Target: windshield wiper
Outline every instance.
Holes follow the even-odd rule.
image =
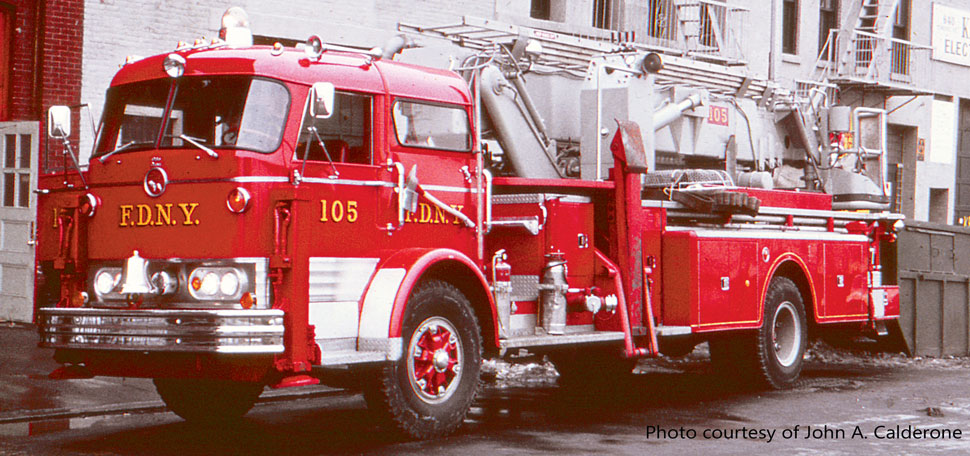
[[[183,140],[200,149],[207,153],[210,157],[215,158],[219,158],[219,154],[210,148],[206,146],[199,142],[205,140],[201,138],[196,138],[183,134],[181,134],[177,136],[171,135],[165,135],[168,137],[176,137]]]
[[[150,144],[150,141],[137,141],[133,140],[105,154],[98,158],[99,162],[103,163],[110,157],[115,154],[123,151],[128,149],[133,146],[137,145],[141,145]]]

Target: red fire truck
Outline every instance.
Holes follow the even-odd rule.
[[[97,375],[153,378],[161,397],[175,413],[192,422],[240,417],[251,408],[264,388],[304,387],[354,373],[368,403],[395,430],[419,439],[442,435],[459,427],[479,388],[481,360],[525,353],[549,356],[566,384],[608,388],[610,378],[630,372],[638,359],[666,354],[677,356],[706,340],[714,363],[778,389],[791,385],[799,375],[808,337],[832,333],[876,335],[899,316],[897,287],[882,275],[900,218],[890,213],[832,211],[832,196],[818,192],[743,187],[696,178],[724,172],[650,170],[643,129],[657,126],[619,120],[609,149],[615,163],[608,177],[597,180],[536,177],[516,161],[499,172],[498,155],[482,151],[481,124],[502,130],[501,112],[483,110],[488,61],[464,68],[468,80],[454,72],[395,62],[393,50],[356,51],[329,45],[313,37],[301,48],[236,45],[231,39],[179,46],[174,52],[127,63],[108,88],[99,136],[87,169],[42,177],[39,185],[36,295],[41,346],[55,349],[56,378],[83,378]],[[53,137],[63,136],[66,128],[55,111],[50,118]],[[698,103],[676,106],[675,117]],[[643,74],[658,64],[651,56]]]

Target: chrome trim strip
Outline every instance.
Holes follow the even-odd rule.
[[[493,198],[495,205],[522,204],[543,204],[547,201],[553,200],[557,200],[568,203],[591,203],[592,199],[587,196],[552,193],[525,193],[523,194],[509,194],[495,195]]]
[[[459,187],[439,185],[426,185],[422,184],[421,187],[426,190],[433,191],[445,192],[460,193],[467,193],[476,194],[478,189],[473,188]]]
[[[210,183],[224,182],[233,183],[285,183],[289,182],[289,178],[282,176],[240,176],[236,177],[221,179],[196,179],[174,180],[170,181],[169,184],[187,184]],[[319,177],[304,177],[302,182],[317,184],[324,184],[347,185],[369,187],[392,188],[396,187],[395,183],[376,180],[372,181],[368,180],[357,180],[341,178]],[[439,185],[421,185],[427,190],[456,193],[477,193],[477,189],[473,188]]]
[[[900,220],[905,218],[903,214],[889,213],[864,213],[830,210],[821,210],[766,206],[759,207],[759,215],[780,215],[785,216],[790,215],[802,217],[831,218],[842,220],[865,220],[869,221],[886,220]],[[664,200],[642,200],[641,207],[650,208],[663,208],[677,210],[690,211],[687,207],[677,202]]]
[[[831,217],[836,219],[877,221],[878,220],[900,220],[905,218],[903,214],[889,213],[864,213],[837,211],[818,210],[780,207],[761,207],[758,212],[769,215],[791,215],[796,216],[826,218]]]
[[[321,184],[348,185],[357,186],[372,187],[393,188],[396,186],[394,183],[382,181],[373,181],[355,180],[339,178],[304,177],[302,181],[306,183]]]
[[[38,314],[41,347],[107,350],[126,350],[171,352],[274,354],[283,352],[284,312],[278,309],[262,310],[196,310],[142,309],[42,308]]]
[[[185,183],[216,182],[222,182],[220,181],[239,183],[286,183],[290,181],[288,177],[282,176],[240,176],[226,179],[217,179],[193,181],[192,180],[180,181],[174,181],[172,182]]]
[[[667,226],[666,232],[693,232],[698,238],[708,238],[752,239],[797,240],[827,241],[856,242],[868,243],[870,239],[864,235],[854,235],[839,233],[815,231],[799,231],[757,230],[753,229],[747,230],[735,230],[699,229],[691,227]]]

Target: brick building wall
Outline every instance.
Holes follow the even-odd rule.
[[[12,1],[0,0],[0,6],[13,16],[13,27],[10,66],[10,90],[6,120],[15,121],[30,120],[45,121],[47,107],[58,104],[76,106],[80,104],[82,83],[81,65],[83,52],[84,16],[84,0],[54,0],[40,1],[18,0]],[[62,166],[60,153],[41,158],[41,170],[51,170]],[[82,117],[79,110],[75,108],[72,122],[76,127]],[[75,141],[80,137],[75,127],[73,136]],[[42,138],[41,151],[46,146]]]
[[[41,120],[48,106],[55,104],[75,105],[80,103],[81,83],[81,65],[83,37],[84,2],[80,0],[57,0],[39,1],[17,0],[13,1],[0,1],[0,6],[12,11],[14,16],[13,49],[11,63],[12,81],[9,120]]]
[[[10,99],[5,101],[8,105],[7,118],[2,120],[38,120],[38,107],[34,81],[36,55],[35,48],[36,34],[38,30],[36,19],[38,5],[36,1],[17,0],[12,2],[4,1],[0,2],[0,6],[13,15],[12,51],[10,72],[11,76]]]

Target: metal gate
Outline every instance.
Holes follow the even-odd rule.
[[[2,153],[0,173],[0,320],[30,322],[33,318],[34,251],[32,243],[35,219],[36,195],[33,191],[37,185],[39,122],[0,122],[0,149]]]
[[[900,327],[911,354],[918,356],[970,355],[970,254],[970,228],[922,222],[907,221],[907,226],[898,238],[898,278],[900,290]]]

